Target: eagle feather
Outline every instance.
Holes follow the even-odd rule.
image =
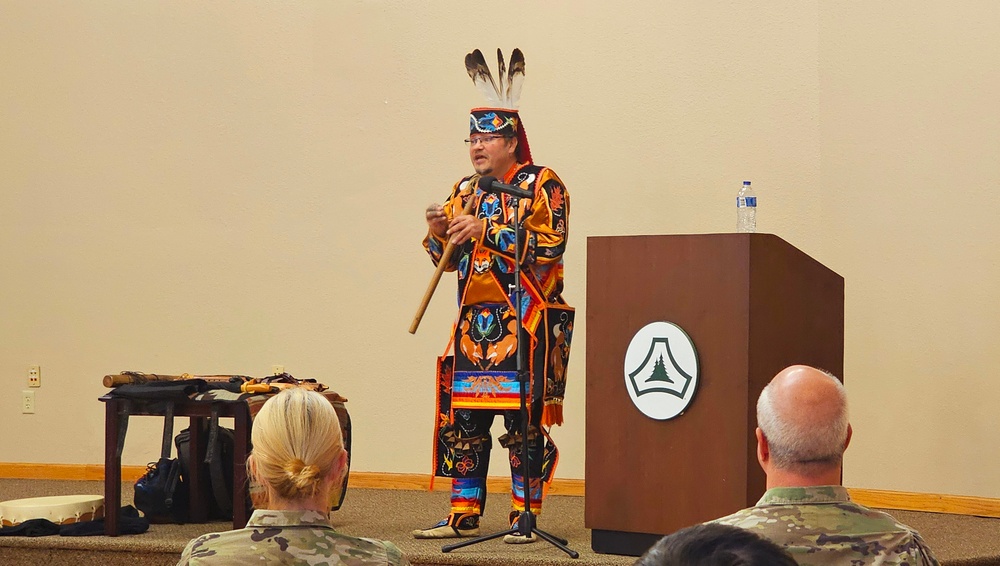
[[[501,49],[497,48],[498,71],[499,87],[499,91],[501,95],[501,102],[508,102],[504,99],[507,93],[506,84],[507,77],[506,74],[506,67],[503,55]]]
[[[510,108],[518,108],[518,104],[525,75],[525,63],[523,54],[519,49],[515,48],[512,53],[510,59],[509,73],[507,81],[507,90],[504,97],[506,102]]]

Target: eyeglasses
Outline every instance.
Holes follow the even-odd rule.
[[[479,143],[485,144],[493,141],[499,139],[505,138],[507,136],[499,135],[488,135],[470,139],[465,139],[464,141],[466,145],[471,146],[477,145]]]

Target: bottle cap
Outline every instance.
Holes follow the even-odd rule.
[[[749,185],[751,185],[751,181],[747,180],[744,180],[743,183],[744,186]]]

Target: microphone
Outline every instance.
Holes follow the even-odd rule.
[[[499,181],[494,176],[484,176],[479,179],[478,184],[478,188],[485,192],[505,193],[520,198],[529,198],[533,197],[532,191],[513,185],[505,184]]]

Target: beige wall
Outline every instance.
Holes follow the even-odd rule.
[[[847,278],[847,380],[856,431],[844,478],[850,486],[1000,497],[996,383],[1000,304],[990,293],[1000,280],[1000,227],[986,219],[997,205],[999,56],[995,34],[1000,18],[992,2],[935,3],[725,2],[512,2],[522,13],[469,14],[466,2],[60,2],[0,1],[0,261],[0,462],[101,463],[103,445],[100,376],[118,371],[267,373],[274,363],[301,377],[318,377],[349,398],[355,429],[354,470],[428,473],[433,406],[432,358],[444,348],[453,310],[453,280],[444,283],[415,337],[405,332],[432,270],[418,245],[424,231],[421,210],[470,169],[464,147],[468,107],[482,103],[460,63],[468,49],[522,48],[528,63],[522,110],[536,160],[559,171],[573,195],[572,240],[566,259],[568,301],[585,308],[586,237],[594,235],[731,231],[734,195],[742,178],[752,179],[760,192],[759,230],[780,235]],[[554,432],[563,454],[559,476],[583,478],[585,314],[582,308],[570,374],[566,425]],[[135,418],[124,460],[142,465],[157,455],[159,423]],[[36,415],[19,414],[20,393],[29,364],[43,366]]]

